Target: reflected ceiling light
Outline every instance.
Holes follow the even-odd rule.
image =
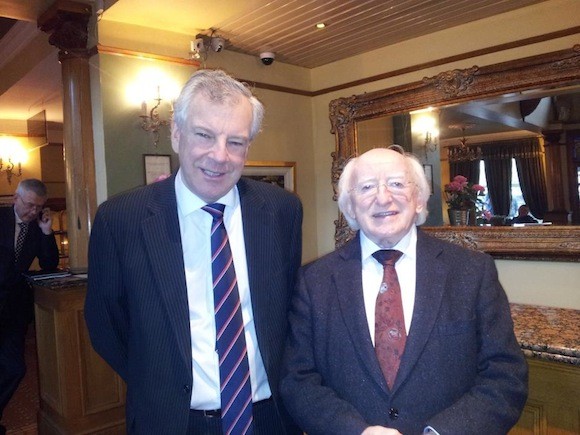
[[[317,29],[322,29],[326,27],[326,24],[321,22],[322,23],[317,23],[316,26]]]

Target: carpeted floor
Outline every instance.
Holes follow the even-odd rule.
[[[38,371],[36,348],[35,331],[32,325],[28,331],[25,350],[27,370],[26,376],[4,411],[2,423],[7,429],[7,435],[37,435],[37,417],[39,406]]]

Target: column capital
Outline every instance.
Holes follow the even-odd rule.
[[[88,56],[87,48],[88,34],[88,24],[92,13],[92,9],[90,4],[67,0],[57,0],[52,6],[39,17],[37,23],[40,30],[49,34],[49,43],[57,48],[61,51],[61,55],[75,54],[82,57]]]

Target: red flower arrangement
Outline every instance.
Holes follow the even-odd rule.
[[[477,204],[482,202],[481,196],[484,196],[485,192],[485,188],[478,184],[469,183],[466,177],[457,174],[452,181],[444,186],[444,192],[449,209],[460,209],[467,210],[472,208]]]

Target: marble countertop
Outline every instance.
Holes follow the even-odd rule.
[[[548,361],[555,361],[580,366],[580,310],[558,308],[520,304],[510,304],[516,337],[524,353],[528,357],[536,358]]]

